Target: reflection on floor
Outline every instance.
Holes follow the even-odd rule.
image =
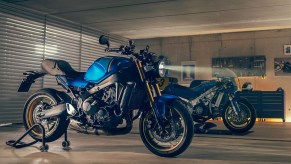
[[[5,145],[5,141],[9,139],[15,139],[24,132],[22,125],[17,125],[0,127],[0,164],[7,163],[71,163],[136,163],[140,164],[147,163],[164,163],[168,164],[189,163],[243,163],[291,163],[291,123],[265,123],[257,122],[253,129],[248,133],[241,135],[231,133],[224,127],[221,121],[214,121],[218,126],[209,130],[207,134],[195,134],[191,145],[188,150],[176,158],[164,158],[158,157],[150,153],[143,144],[139,137],[137,123],[131,134],[120,136],[99,136],[87,134],[83,134],[70,130],[69,133],[69,139],[71,142],[71,151],[66,151],[62,150],[61,143],[63,139],[57,141],[49,144],[49,152],[42,153],[38,150],[39,142],[35,146],[19,149],[14,149]]]

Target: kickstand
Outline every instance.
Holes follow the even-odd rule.
[[[71,149],[70,146],[70,142],[68,139],[67,129],[64,134],[64,141],[62,143],[63,150],[70,150]]]
[[[40,141],[38,141],[36,140],[32,142],[28,143],[22,142],[21,140],[36,127],[38,126],[41,129],[42,133],[42,144],[39,148],[40,151],[43,152],[47,152],[49,148],[50,147],[46,144],[45,137],[45,130],[43,126],[44,125],[39,124],[35,124],[30,128],[17,140],[10,140],[6,141],[6,143],[7,145],[18,149],[19,148],[27,147],[35,144]]]

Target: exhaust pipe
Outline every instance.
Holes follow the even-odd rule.
[[[77,110],[69,103],[63,103],[65,104],[60,104],[48,110],[46,110],[42,112],[41,113],[41,117],[42,119],[47,118],[63,115],[69,115],[74,116],[77,112]]]
[[[76,115],[77,111],[73,106],[74,105],[69,104],[71,103],[66,103],[66,109],[68,114],[72,116]]]

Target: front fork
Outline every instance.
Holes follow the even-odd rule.
[[[154,98],[151,88],[151,87],[147,81],[146,83],[146,87],[150,101],[150,106],[154,113],[156,119],[158,123],[161,127],[165,127],[163,125],[163,119],[165,115],[165,103],[160,103],[158,102],[158,98],[162,96],[161,95],[160,89],[157,82],[153,86],[154,92],[155,90],[156,97]]]
[[[241,110],[240,109],[237,101],[238,99],[235,95],[231,94],[228,95],[229,99],[229,100],[234,111],[236,115],[240,115],[241,114]]]
[[[151,84],[150,86],[149,81],[146,80],[144,72],[142,68],[142,65],[140,61],[139,60],[135,60],[135,63],[138,70],[138,72],[140,76],[141,81],[145,84],[145,88],[148,96],[150,108],[153,110],[155,117],[159,125],[163,127],[163,122],[161,118],[163,117],[160,117],[165,115],[165,106],[161,107],[160,106],[161,110],[156,109],[158,108],[155,102],[155,100],[152,91]],[[153,86],[154,89],[157,97],[159,97],[161,96],[161,92],[157,82],[156,82]]]

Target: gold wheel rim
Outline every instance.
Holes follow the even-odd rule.
[[[39,104],[40,106],[41,101],[47,99],[50,101],[48,102],[52,102],[54,103],[50,105],[54,105],[57,103],[50,97],[45,95],[41,95],[32,99],[28,105],[28,108],[26,114],[26,122],[28,126],[28,130],[30,128],[34,125],[38,123],[42,124],[42,122],[37,122],[37,121],[34,115],[37,113],[36,109]],[[52,129],[48,128],[47,128],[43,125],[45,128],[46,133],[46,137],[50,135],[56,128],[59,122],[59,119],[56,119]],[[35,136],[41,138],[42,136],[42,131],[38,126],[34,128],[31,131]],[[49,124],[49,123],[50,122],[46,123]],[[48,119],[50,119],[49,117]]]

